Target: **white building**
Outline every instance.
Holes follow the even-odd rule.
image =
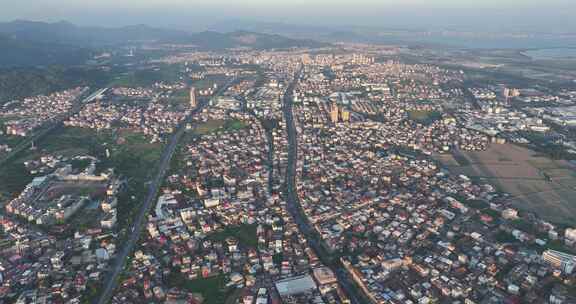
[[[276,282],[276,288],[281,297],[293,295],[304,294],[302,293],[310,292],[316,289],[316,285],[314,281],[310,275],[305,275],[303,276],[290,278]]]
[[[576,266],[576,256],[561,252],[553,250],[546,250],[542,255],[542,259],[547,263],[553,267],[559,269],[563,272],[567,274],[571,274]]]

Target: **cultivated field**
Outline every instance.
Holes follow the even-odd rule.
[[[576,216],[576,171],[574,165],[566,161],[556,161],[525,148],[510,144],[503,145],[492,145],[487,151],[475,152],[457,152],[453,155],[439,155],[435,157],[456,174],[464,174],[473,179],[492,184],[500,190],[513,195],[511,202],[517,209],[534,212],[546,220],[558,223],[573,223]]]

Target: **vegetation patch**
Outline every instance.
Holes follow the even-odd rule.
[[[85,154],[97,157],[100,161],[97,165],[97,174],[108,168],[113,168],[116,173],[126,178],[127,189],[118,196],[118,223],[121,227],[130,222],[137,207],[144,199],[147,192],[146,185],[153,175],[157,164],[161,157],[164,145],[160,143],[150,144],[143,134],[130,131],[123,131],[115,134],[112,130],[96,131],[91,129],[63,127],[56,130],[37,143],[37,151],[29,150],[20,157],[14,159],[2,166],[0,170],[0,200],[6,200],[18,194],[33,178],[24,167],[23,162],[45,154],[63,155],[70,157]],[[72,163],[73,166],[80,168],[87,164],[81,161]],[[123,137],[122,145],[117,143],[119,137]],[[110,156],[107,158],[107,150]]]
[[[224,128],[226,131],[233,130],[231,131],[238,130],[239,130],[247,127],[246,123],[240,120],[236,120],[236,119],[234,120],[229,120],[225,123]]]
[[[242,225],[234,227],[227,227],[223,230],[212,234],[208,236],[208,239],[215,241],[223,241],[227,238],[232,237],[238,239],[241,245],[255,248],[258,244],[256,234],[257,225]]]
[[[59,91],[79,86],[102,87],[109,81],[110,73],[96,68],[75,67],[67,68],[59,66],[51,66],[47,67],[29,67],[0,69],[0,105],[9,101],[42,94],[46,95],[56,91]]]
[[[219,275],[207,278],[201,278],[193,280],[188,280],[178,271],[173,271],[170,275],[168,280],[170,286],[181,288],[189,292],[201,294],[205,304],[218,304],[225,303],[227,297],[231,290],[226,287],[226,283],[224,275]]]
[[[111,86],[128,87],[143,87],[150,86],[158,82],[166,81],[169,82],[174,82],[178,80],[180,69],[179,65],[163,65],[158,67],[152,68],[133,71],[127,71],[121,74],[111,81]]]
[[[428,125],[440,119],[441,119],[442,115],[440,112],[436,111],[414,110],[410,110],[412,111],[408,111],[408,118],[413,121],[423,124]]]
[[[224,126],[225,124],[225,120],[210,120],[201,123],[195,126],[194,133],[197,135],[205,135],[210,134],[218,130]]]
[[[196,126],[194,130],[194,134],[199,135],[207,135],[215,132],[224,131],[234,131],[242,129],[246,127],[246,123],[240,120],[234,119],[232,120],[210,120],[201,123]]]
[[[7,200],[22,191],[26,185],[32,181],[33,176],[29,174],[25,167],[23,163],[10,162],[4,165],[0,170],[0,202],[6,200]]]

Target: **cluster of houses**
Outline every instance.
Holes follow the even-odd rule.
[[[275,190],[277,182],[270,183],[272,164],[268,163],[270,154],[268,140],[261,122],[251,115],[214,107],[205,110],[194,119],[196,124],[224,120],[242,120],[245,128],[230,130],[216,130],[186,143],[178,156],[178,164],[166,179],[164,189],[146,226],[146,236],[134,256],[126,274],[127,278],[114,296],[113,303],[137,303],[143,300],[161,302],[175,299],[170,293],[193,303],[202,303],[203,292],[192,292],[184,285],[173,282],[194,282],[200,280],[223,280],[222,292],[231,288],[242,289],[236,303],[300,303],[305,299],[318,299],[324,303],[341,303],[345,296],[335,280],[331,271],[323,266],[292,218],[282,197]],[[282,137],[282,133],[278,131],[277,136]]]
[[[32,170],[40,168],[47,174],[33,179],[18,196],[5,205],[6,215],[0,217],[1,229],[3,233],[0,255],[0,298],[19,303],[83,303],[91,293],[99,289],[116,251],[116,235],[117,196],[121,188],[121,181],[109,170],[95,176],[96,158],[88,156],[79,156],[72,158],[50,155],[46,155],[37,160],[27,162],[26,166]],[[69,163],[75,160],[84,160],[87,165],[83,168],[73,168]],[[52,172],[43,168],[51,168]]]
[[[177,111],[171,110],[167,104],[159,101],[161,100],[155,97],[151,98],[149,91],[123,89],[123,90],[114,94],[123,94],[136,99],[132,102],[120,102],[111,97],[107,100],[101,100],[88,104],[78,113],[74,115],[64,122],[66,126],[92,129],[99,130],[107,130],[121,128],[129,129],[146,135],[150,137],[152,142],[160,141],[165,136],[173,132],[180,122],[189,114],[189,110],[183,111]],[[137,99],[144,95],[146,99]]]
[[[48,122],[53,121],[70,110],[77,98],[83,94],[88,88],[76,88],[54,93],[50,95],[40,95],[26,98],[20,101],[15,101],[4,104],[0,109],[0,119],[4,120],[4,126],[5,130],[1,130],[5,135],[20,136],[28,136],[34,131]]]
[[[345,92],[334,96],[332,92],[346,88],[332,81],[318,80],[306,74],[316,72],[308,67],[297,89],[300,103],[293,109],[298,133],[297,188],[300,202],[308,219],[328,250],[342,255],[341,261],[350,275],[372,303],[435,303],[444,301],[466,303],[571,303],[573,297],[566,290],[574,281],[573,229],[562,229],[529,214],[521,213],[509,206],[504,196],[491,185],[474,183],[468,177],[452,175],[427,156],[456,149],[469,150],[485,150],[490,143],[488,135],[466,128],[458,117],[443,115],[437,120],[427,124],[410,121],[410,111],[442,111],[434,105],[423,104],[415,100],[366,102],[366,97]],[[331,110],[336,103],[353,111],[350,122],[331,119]],[[549,249],[551,243],[563,244],[561,251]],[[316,88],[316,93],[327,92],[326,96],[314,96],[308,88]],[[533,223],[534,231],[521,226],[519,222]],[[420,96],[416,97],[434,100],[437,96]]]

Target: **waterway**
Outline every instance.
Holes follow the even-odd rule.
[[[547,48],[543,49],[530,50],[523,52],[523,54],[532,58],[536,60],[543,60],[566,59],[576,59],[576,48]]]

